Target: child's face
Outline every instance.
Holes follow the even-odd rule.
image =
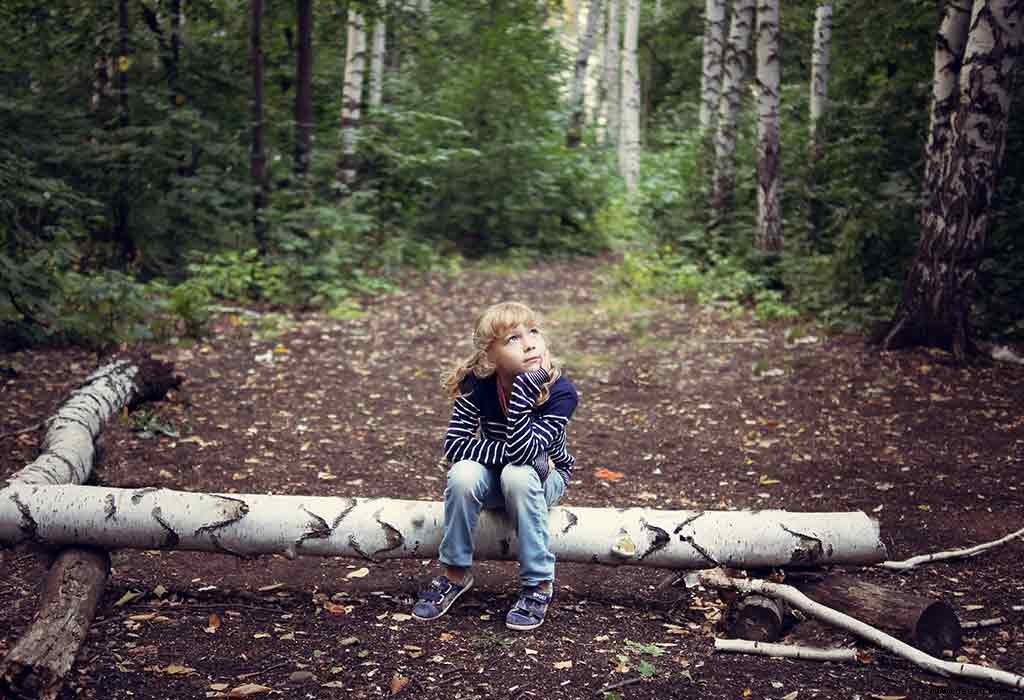
[[[493,340],[488,353],[489,359],[493,362],[498,373],[507,377],[513,377],[522,372],[531,371],[548,366],[547,346],[544,337],[536,326],[521,324],[507,329]]]

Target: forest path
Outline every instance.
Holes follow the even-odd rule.
[[[172,399],[110,425],[98,480],[110,486],[162,486],[186,490],[440,499],[445,475],[439,449],[449,408],[437,385],[441,368],[466,351],[473,318],[486,304],[520,299],[547,315],[555,351],[582,395],[569,437],[579,463],[565,502],[573,505],[828,511],[865,510],[881,520],[883,539],[895,557],[989,541],[1021,526],[1020,468],[1024,459],[1024,371],[1009,365],[956,366],[941,352],[874,353],[856,336],[826,337],[809,325],[756,322],[748,315],[676,301],[634,298],[611,285],[605,260],[575,260],[514,268],[476,267],[404,280],[405,290],[367,300],[362,311],[341,319],[322,314],[219,316],[209,337],[199,345],[157,348],[187,379]],[[477,568],[477,590],[440,622],[424,626],[406,618],[415,587],[434,571],[432,562],[405,560],[373,564],[335,559],[237,561],[226,556],[175,552],[119,552],[105,599],[72,681],[81,698],[199,698],[253,681],[291,698],[374,697],[390,694],[395,677],[410,681],[401,692],[420,698],[584,698],[651,665],[651,678],[616,691],[626,698],[752,697],[841,697],[927,693],[937,681],[964,690],[884,657],[870,665],[844,666],[713,655],[709,649],[719,609],[712,594],[653,593],[664,571],[561,564],[551,620],[533,635],[513,635],[502,623],[515,591],[515,563],[482,563]],[[861,570],[863,578],[947,599],[965,619],[1006,615],[1012,624],[967,636],[967,658],[1024,672],[1024,641],[1018,629],[1020,542],[971,561],[938,565],[904,576]],[[68,351],[24,352],[3,359],[18,375],[3,380],[0,434],[42,420],[92,366],[88,353]],[[4,550],[0,559],[0,654],[6,652],[32,619],[40,570],[32,556]],[[7,440],[0,458],[0,479],[32,458],[39,437],[28,433]],[[999,697],[973,685],[971,697]]]

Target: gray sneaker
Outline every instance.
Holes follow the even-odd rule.
[[[463,584],[458,585],[449,580],[446,576],[442,575],[432,579],[426,590],[420,592],[411,615],[418,620],[427,621],[436,619],[445,614],[452,605],[460,596],[471,588],[473,583],[473,577],[469,574]]]

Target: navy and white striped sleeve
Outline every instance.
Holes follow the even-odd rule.
[[[473,393],[458,397],[454,403],[444,443],[444,455],[451,464],[467,459],[475,461],[487,467],[497,467],[508,463],[506,457],[506,443],[499,441],[477,437],[481,415],[480,409],[473,399]],[[472,383],[468,387],[471,391]]]
[[[558,391],[554,391],[537,416],[531,415],[542,385],[549,379],[549,374],[542,369],[517,375],[514,383],[508,409],[509,429],[507,455],[509,464],[532,464],[540,452],[565,450],[565,429],[578,403],[578,397],[571,384]]]

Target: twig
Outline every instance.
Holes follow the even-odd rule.
[[[871,626],[843,613],[815,602],[791,586],[761,580],[729,578],[720,570],[711,570],[700,573],[701,582],[706,586],[718,589],[735,590],[741,593],[757,593],[786,601],[793,607],[811,616],[852,633],[913,663],[924,670],[944,676],[954,676],[998,683],[1019,690],[1024,689],[1024,676],[1009,672],[974,664],[945,661],[931,656]]]
[[[999,539],[964,549],[938,552],[924,555],[920,555],[901,561],[887,561],[877,565],[888,570],[903,571],[910,570],[922,564],[937,561],[972,557],[991,549],[998,547],[1024,535],[1024,527]]]
[[[595,695],[599,695],[623,687],[643,681],[643,676],[637,676],[605,686],[595,691]]]
[[[1001,625],[1007,621],[1005,617],[996,617],[974,621],[964,622],[960,625],[962,630],[976,629]]]
[[[771,343],[769,339],[756,337],[748,337],[746,338],[736,338],[714,339],[705,341],[712,344],[746,344],[750,343],[761,344]]]
[[[715,638],[714,643],[714,651],[755,654],[772,657],[791,658],[807,660],[830,661],[857,661],[857,653],[855,649],[829,649],[787,644],[782,644],[752,641],[740,639],[727,639]]]
[[[37,423],[25,428],[6,433],[0,434],[0,440],[26,433],[36,431],[44,425],[46,421],[41,421]]]
[[[258,671],[242,674],[235,676],[236,680],[243,680],[261,675],[286,666],[291,665],[292,661],[285,661],[267,667]]]

